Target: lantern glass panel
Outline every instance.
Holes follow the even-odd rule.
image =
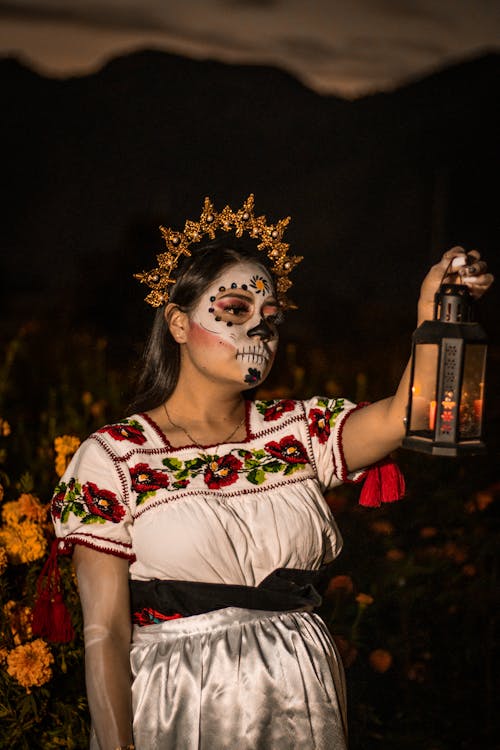
[[[438,344],[416,344],[414,355],[415,360],[413,378],[409,429],[413,432],[428,431],[434,431],[436,416],[436,390],[439,348]]]
[[[480,437],[481,433],[483,410],[485,369],[486,363],[486,347],[481,344],[467,344],[465,350],[463,376],[460,403],[460,411],[459,430],[461,439],[468,439]]]

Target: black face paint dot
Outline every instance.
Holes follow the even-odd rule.
[[[234,281],[231,285],[232,290],[233,289],[237,288],[237,285]]]
[[[213,313],[214,312],[214,308],[212,307],[211,306],[208,310],[209,313]]]
[[[249,287],[245,284],[242,284],[242,287],[240,287],[244,290],[247,290],[248,288]]]
[[[211,302],[215,301],[216,297],[215,296],[211,296],[210,299]]]
[[[226,290],[227,289],[223,286],[221,286],[220,288],[219,286],[219,291],[222,292]]]
[[[216,316],[215,319],[218,323],[221,319],[221,318],[220,316]]]
[[[230,321],[228,321],[227,324],[228,327],[230,327],[234,324]]]

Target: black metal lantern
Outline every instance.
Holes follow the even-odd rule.
[[[487,346],[486,334],[479,324],[473,320],[473,302],[467,286],[458,284],[442,284],[436,296],[433,321],[423,321],[413,334],[412,359],[406,431],[403,447],[442,456],[470,455],[485,452],[485,446],[482,437],[484,406],[484,388]]]

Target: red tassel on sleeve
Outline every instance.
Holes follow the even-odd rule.
[[[34,635],[42,637],[52,642],[66,643],[72,640],[74,636],[74,631],[71,621],[70,614],[63,600],[60,573],[58,565],[58,539],[54,539],[49,556],[44,565],[37,582],[36,600],[34,605],[32,630]]]
[[[399,500],[404,496],[405,490],[405,480],[399,468],[392,459],[388,458],[377,463],[368,470],[360,495],[359,504],[368,507],[380,507],[382,503],[393,502]]]

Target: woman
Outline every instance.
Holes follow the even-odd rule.
[[[137,276],[151,287],[147,300],[158,308],[132,417],[93,433],[77,452],[54,495],[53,516],[61,552],[73,552],[84,616],[87,689],[93,727],[91,747],[109,750],[119,747],[194,749],[231,748],[287,750],[297,747],[343,750],[346,746],[345,692],[342,665],[325,625],[312,610],[319,600],[312,585],[342,548],[339,533],[322,496],[327,488],[362,476],[361,471],[397,448],[403,436],[408,386],[407,372],[393,397],[360,409],[343,399],[252,401],[244,393],[262,383],[271,369],[278,342],[278,324],[287,305],[288,273],[301,259],[290,257],[282,236],[287,220],[268,227],[264,217],[254,217],[252,195],[237,213],[227,207],[218,215],[207,200],[199,222],[187,222],[183,233],[162,228],[168,251],[158,256],[158,268]],[[460,247],[451,249],[430,271],[422,284],[417,320],[432,319],[434,294],[453,263],[476,297],[493,282],[477,252],[468,258]],[[205,235],[214,238],[217,230],[259,239],[259,251],[246,252],[199,243]]]

